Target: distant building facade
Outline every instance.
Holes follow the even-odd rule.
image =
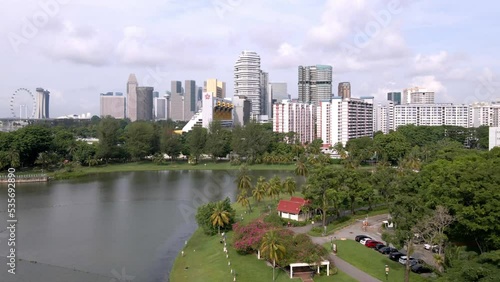
[[[226,96],[226,83],[222,81],[215,79],[207,79],[204,84],[204,91],[206,92],[215,93],[216,98],[225,98]],[[200,99],[201,101],[201,96]]]
[[[299,102],[293,102],[289,100],[282,100],[282,101],[273,105],[273,112],[274,114],[272,118],[273,124],[273,131],[276,132],[285,133],[294,132],[296,137],[302,144],[311,142],[315,139],[314,124],[314,107],[312,104]]]
[[[106,93],[100,93],[100,116],[103,117],[109,116],[113,117],[117,119],[126,119],[126,99],[121,92],[110,92]]]
[[[401,105],[401,92],[391,92],[387,93],[387,99],[388,101],[392,101],[395,105]]]
[[[331,99],[332,93],[332,67],[327,65],[317,65],[313,66],[298,66],[298,101],[305,103],[311,103],[315,105],[315,106],[319,105],[319,101],[322,101]]]
[[[351,96],[351,87],[350,82],[340,82],[338,86],[338,96],[344,98],[350,98]]]
[[[250,120],[251,116],[251,101],[244,96],[233,96],[232,101],[234,106],[233,113],[234,126],[243,126],[247,124]]]
[[[500,145],[500,127],[490,127],[489,130],[489,150],[493,149],[495,147],[499,147]]]
[[[49,110],[49,106],[50,92],[47,90],[42,89],[44,88],[36,88],[36,104],[37,106],[35,112],[35,118],[38,119],[46,119],[50,118]]]

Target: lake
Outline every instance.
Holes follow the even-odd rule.
[[[57,181],[45,183],[19,183],[16,187],[16,216],[18,220],[16,232],[16,255],[18,259],[15,276],[7,273],[7,257],[8,253],[7,238],[7,186],[0,183],[0,281],[11,282],[31,281],[42,282],[90,282],[117,282],[121,281],[156,282],[168,281],[169,273],[175,258],[185,242],[197,228],[194,216],[199,205],[229,197],[234,201],[237,193],[234,181],[237,171],[197,171],[167,171],[112,173],[67,181]],[[254,183],[258,175],[269,178],[275,175],[285,178],[294,174],[290,171],[252,171]]]

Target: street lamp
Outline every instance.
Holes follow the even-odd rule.
[[[385,271],[386,281],[388,281],[389,270],[390,270],[388,266],[389,265],[385,265]]]

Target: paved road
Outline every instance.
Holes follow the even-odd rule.
[[[323,244],[331,241],[330,237],[332,236],[338,239],[345,238],[354,240],[355,236],[361,234],[366,234],[376,240],[381,240],[381,234],[379,231],[382,221],[387,220],[387,214],[368,217],[368,226],[365,231],[362,227],[362,220],[360,220],[354,224],[337,231],[333,235],[322,237],[310,237],[314,243],[323,245]],[[337,268],[359,281],[368,282],[379,282],[380,280],[376,279],[341,259],[331,253],[329,257],[334,263]],[[307,233],[312,227],[312,225],[308,225],[303,227],[295,227],[289,228],[296,233]],[[314,225],[316,226],[320,226],[320,222]]]

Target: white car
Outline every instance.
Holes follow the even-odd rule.
[[[359,242],[364,245],[367,243],[365,242],[373,239],[369,237],[368,237],[361,239]]]
[[[406,263],[406,261],[408,257],[406,256],[401,256],[398,261],[400,262],[398,263],[405,265]],[[411,257],[409,258],[410,262],[411,260],[415,260],[415,258]]]
[[[439,246],[437,245],[424,244],[424,249],[429,250],[434,249],[432,248],[436,248]]]

